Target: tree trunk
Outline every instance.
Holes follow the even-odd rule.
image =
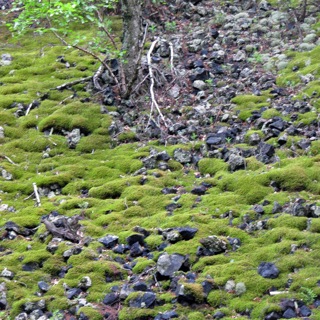
[[[126,91],[123,95],[124,98],[128,98],[131,92],[132,87],[134,82],[137,78],[141,54],[139,53],[142,49],[140,44],[142,36],[142,0],[121,0],[121,6],[123,22],[123,39],[122,50],[126,51],[124,57],[126,61],[123,65],[125,79],[126,85]]]

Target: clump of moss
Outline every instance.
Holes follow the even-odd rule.
[[[103,319],[103,315],[97,310],[91,307],[81,307],[78,312],[78,314],[82,313],[90,319],[95,320],[101,320]]]
[[[228,167],[228,164],[224,162],[224,161],[220,159],[208,158],[203,158],[205,159],[201,159],[198,163],[199,170],[202,175],[209,174],[213,176],[218,172],[221,171],[227,171]]]
[[[238,116],[241,120],[245,121],[246,119],[250,117],[253,111],[258,111],[263,107],[269,106],[270,103],[266,101],[269,97],[270,96],[266,93],[260,96],[250,95],[241,95],[237,96],[231,100],[232,102],[236,104],[235,110],[239,112]]]
[[[136,264],[132,270],[135,274],[139,274],[143,272],[146,268],[151,268],[155,266],[155,262],[152,260],[144,258],[139,258],[137,259],[136,260]]]
[[[158,311],[157,310],[149,309],[142,309],[126,307],[123,307],[118,314],[119,320],[127,320],[144,319],[153,318],[157,315]]]
[[[197,283],[183,283],[183,289],[184,295],[190,296],[198,303],[202,303],[204,300],[204,294],[202,285]]]
[[[103,199],[110,198],[116,198],[120,197],[125,188],[131,185],[132,184],[136,184],[138,179],[138,177],[131,177],[129,178],[123,178],[108,182],[102,186],[100,187],[94,187],[89,190],[89,196],[92,197]]]
[[[198,311],[195,311],[188,314],[188,320],[204,320],[206,319],[204,314],[202,312]]]
[[[271,170],[267,175],[270,180],[275,181],[279,185],[281,189],[291,191],[298,191],[303,190],[307,188],[310,180],[306,171],[303,167],[293,165],[283,168],[279,168]]]

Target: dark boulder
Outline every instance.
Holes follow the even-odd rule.
[[[267,262],[261,262],[258,268],[258,272],[262,277],[267,278],[274,279],[278,277],[279,273],[280,273],[278,269],[273,263]]]

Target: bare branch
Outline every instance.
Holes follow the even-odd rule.
[[[118,49],[118,48],[114,40],[114,38],[110,33],[108,29],[104,26],[103,22],[103,18],[99,10],[96,11],[98,18],[98,19],[101,24],[100,28],[103,30],[111,42],[113,46],[117,51]]]
[[[18,166],[18,164],[17,164],[11,160],[8,156],[4,155],[0,155],[0,157],[5,159],[12,164],[16,166]]]
[[[36,201],[36,205],[40,207],[41,206],[41,202],[40,197],[38,191],[38,189],[36,183],[33,183],[34,195],[35,193]]]
[[[93,77],[91,76],[90,76],[83,78],[79,79],[69,82],[63,84],[51,89],[52,90],[63,90],[73,85],[75,85],[79,83],[90,81]]]
[[[151,105],[151,111],[150,115],[152,115],[153,110],[154,106],[157,110],[160,116],[166,127],[167,127],[167,125],[164,117],[160,109],[155,97],[154,90],[154,76],[153,72],[152,65],[151,55],[154,49],[154,48],[159,41],[161,39],[157,38],[156,40],[152,42],[151,46],[147,54],[148,67],[149,71],[149,75],[151,83],[150,85]]]

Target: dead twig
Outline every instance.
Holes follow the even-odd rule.
[[[94,76],[90,76],[83,78],[79,79],[69,82],[63,84],[51,89],[52,90],[58,90],[60,91],[70,87],[77,84],[90,81],[93,77]]]
[[[18,166],[18,164],[17,164],[11,160],[8,156],[4,155],[0,155],[0,157],[5,159],[10,163],[16,166]]]
[[[35,193],[36,200],[36,204],[39,208],[41,206],[41,202],[40,197],[38,191],[38,189],[36,183],[33,183],[34,195]]]
[[[75,96],[75,94],[73,94],[67,97],[61,101],[60,100],[59,105],[63,105],[62,104],[69,99],[73,99]]]
[[[154,88],[155,83],[153,70],[152,65],[151,55],[156,45],[160,40],[158,37],[156,40],[152,42],[151,46],[147,54],[147,58],[148,66],[150,81],[151,81],[150,88],[151,104],[150,117],[149,122],[152,117],[152,115],[154,107],[157,109],[158,113],[160,116],[166,127],[167,127],[167,125],[164,117],[160,109],[156,99],[155,97]]]
[[[25,201],[29,199],[34,196],[34,192],[32,192],[31,195],[30,195],[27,197],[22,200]]]

